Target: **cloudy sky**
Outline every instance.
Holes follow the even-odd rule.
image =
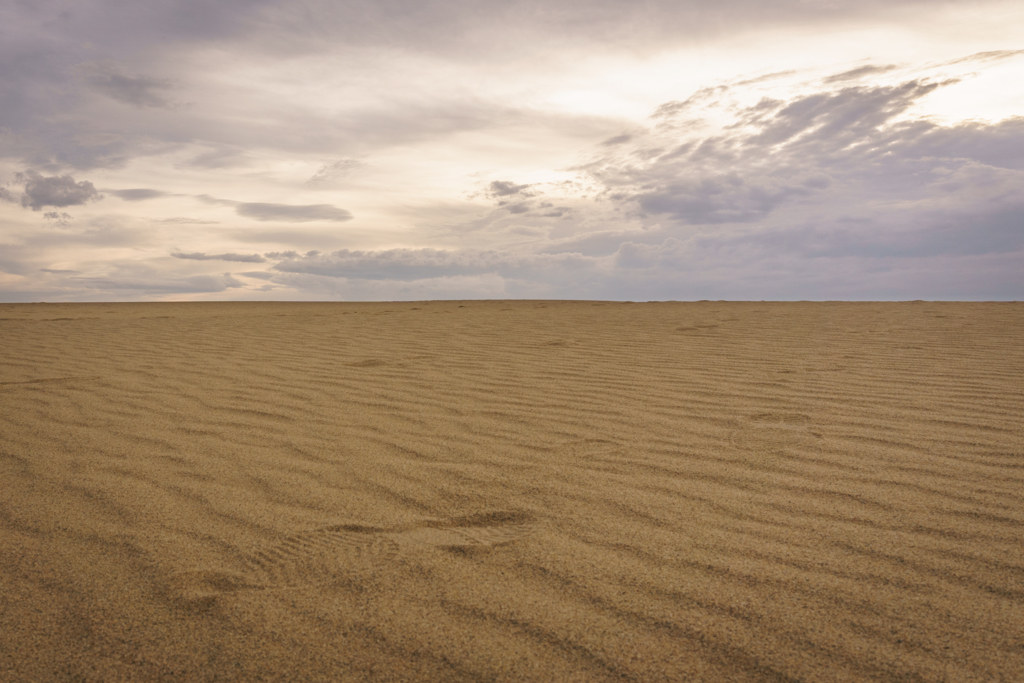
[[[148,0],[8,0],[0,3],[0,301],[177,300],[394,300],[464,298],[701,299],[1024,299],[1024,3],[894,0]]]

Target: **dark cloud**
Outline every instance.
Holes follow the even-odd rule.
[[[488,194],[493,197],[504,197],[516,195],[521,195],[530,196],[524,191],[531,186],[527,184],[518,185],[510,181],[492,181],[488,187]]]
[[[195,197],[204,203],[213,205],[230,206],[236,206],[240,203],[236,201],[218,198],[210,195],[202,194]]]
[[[996,123],[966,122],[951,126],[940,126],[927,122],[909,123],[896,127],[886,136],[884,141],[892,155],[898,158],[923,159],[932,158],[936,160],[949,159],[957,166],[968,158],[988,166],[1024,171],[1024,117],[1015,117]]]
[[[24,193],[21,199],[21,205],[37,211],[47,206],[62,207],[84,204],[88,202],[102,199],[103,195],[98,192],[91,182],[85,181],[77,182],[69,175],[46,177],[32,170],[16,174],[16,181],[24,184]]]
[[[733,86],[744,86],[762,83],[798,73],[797,71],[792,69],[775,72],[752,78],[748,78],[732,83]]]
[[[725,85],[719,85],[702,88],[685,100],[667,102],[659,106],[652,114],[650,118],[655,119],[664,119],[678,116],[695,106],[701,104],[713,103],[730,90],[731,86]]]
[[[126,201],[141,201],[160,197],[169,196],[169,193],[152,189],[141,189],[107,190],[104,191]]]
[[[44,219],[52,221],[57,225],[63,227],[68,225],[73,218],[73,216],[65,212],[57,212],[45,212],[43,215]]]
[[[550,206],[548,210],[540,214],[541,217],[550,218],[561,218],[568,217],[572,212],[571,207],[561,206]]]
[[[745,127],[702,139],[678,140],[667,146],[673,151],[636,163],[636,156],[603,158],[587,167],[592,174],[606,184],[609,198],[633,200],[646,212],[669,215],[690,224],[714,224],[759,221],[788,201],[809,197],[831,186],[833,175],[855,172],[872,164],[863,155],[883,141],[889,133],[885,125],[939,85],[912,81],[892,87],[856,87],[799,97],[787,103],[766,99],[738,114]],[[656,114],[660,117],[671,116],[693,99],[661,106]],[[717,94],[707,88],[694,96],[704,100]]]
[[[935,83],[912,80],[894,86],[850,87],[799,96],[786,101],[764,100],[753,107],[734,109],[737,122],[708,137],[687,137],[683,129],[657,127],[644,137],[602,152],[586,169],[606,187],[602,196],[627,213],[633,206],[652,220],[671,220],[677,225],[751,227],[733,237],[705,235],[695,244],[798,255],[803,258],[917,258],[1013,253],[1024,248],[1024,206],[1019,199],[1024,183],[1024,117],[993,123],[969,122],[945,127],[932,121],[903,117],[915,103],[949,82]],[[561,241],[556,249],[606,254],[614,247],[615,235]],[[652,247],[640,245],[630,236],[631,247],[619,252],[616,263],[637,265]],[[673,150],[657,157],[639,153],[655,146]],[[660,251],[657,265],[665,268],[671,257]],[[660,110],[669,117],[680,108],[671,103]]]
[[[236,207],[236,213],[241,216],[261,221],[303,222],[316,221],[328,221],[341,222],[353,219],[352,214],[346,210],[325,204],[309,205],[292,205],[265,203],[239,203]]]
[[[112,62],[96,62],[79,65],[78,70],[84,80],[92,89],[117,101],[140,107],[168,108],[172,105],[158,92],[170,88],[170,80],[154,78],[129,73],[122,67]]]
[[[631,140],[633,136],[626,134],[620,134],[620,135],[609,138],[603,141],[600,145],[606,146],[610,146],[625,143]]]
[[[891,71],[899,68],[895,65],[885,65],[879,66],[871,65],[867,65],[827,77],[823,80],[827,84],[835,83],[858,79],[866,76],[870,76]]]
[[[744,178],[737,174],[722,174],[666,185],[656,190],[637,195],[636,199],[645,211],[660,214],[671,214],[689,223],[702,224],[712,224],[734,222],[748,222],[760,219],[789,198],[808,194],[812,188],[807,182],[795,184],[787,180],[768,177]]]
[[[198,252],[192,253],[186,253],[176,252],[171,254],[172,257],[180,259],[205,261],[206,260],[218,260],[234,262],[255,263],[260,263],[267,262],[265,258],[257,254],[246,255],[233,253],[213,254],[207,254]]]
[[[333,163],[322,166],[305,184],[310,187],[323,187],[333,183],[344,177],[356,169],[365,165],[364,162],[354,159],[343,159]]]
[[[799,147],[805,148],[811,145],[821,145],[839,151],[854,141],[864,142],[878,135],[880,127],[908,109],[913,103],[944,84],[920,82],[913,80],[899,85],[886,87],[849,87],[836,92],[819,93],[798,98],[773,114],[767,119],[758,119],[764,123],[761,132],[747,143],[754,147],[766,147],[792,141]],[[806,136],[801,140],[796,136]]]

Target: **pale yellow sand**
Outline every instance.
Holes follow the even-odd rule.
[[[2,681],[465,680],[1022,681],[1024,674],[1024,306],[1017,304],[636,304],[576,302],[433,302],[405,304],[108,304],[0,306],[0,673]]]

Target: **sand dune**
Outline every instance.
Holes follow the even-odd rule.
[[[1017,304],[621,303],[513,302],[334,303],[37,304],[0,306],[0,681],[684,680],[707,681],[1024,681],[1024,306]]]

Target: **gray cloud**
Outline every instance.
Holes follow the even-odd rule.
[[[630,141],[632,138],[632,136],[627,134],[622,134],[609,138],[600,143],[604,146],[609,146],[621,144]]]
[[[524,192],[531,186],[527,184],[518,185],[510,181],[492,181],[488,187],[488,194],[493,197],[505,197],[517,195],[524,196],[529,196],[529,193]]]
[[[68,225],[73,218],[73,216],[65,212],[57,212],[45,212],[43,215],[44,219],[51,220],[55,224],[63,227]]]
[[[607,150],[583,168],[604,185],[603,197],[627,212],[634,207],[651,220],[668,219],[676,224],[715,227],[722,237],[707,233],[699,244],[798,255],[802,258],[915,258],[1012,253],[1024,248],[1024,206],[1019,199],[1024,183],[1024,117],[992,124],[969,122],[946,127],[927,120],[901,119],[914,103],[945,84],[911,80],[894,86],[850,87],[799,96],[788,101],[768,100],[735,112],[737,122],[708,137],[687,137],[684,128],[652,128],[644,138]],[[557,248],[607,254],[614,245],[614,234],[563,241]],[[617,264],[638,264],[651,247],[633,245],[617,256]],[[660,119],[682,115],[682,102],[660,107]],[[718,95],[706,89],[697,94],[706,100]],[[671,151],[652,156],[646,152],[653,147]],[[672,260],[661,252],[658,268]],[[665,228],[655,234],[666,235],[679,230]]]
[[[261,221],[303,222],[316,221],[326,221],[341,222],[350,220],[354,217],[349,211],[326,204],[308,205],[292,205],[265,203],[239,203],[236,207],[236,213],[241,216]]]
[[[130,74],[122,67],[112,62],[94,62],[79,65],[78,70],[84,81],[93,89],[117,101],[140,107],[169,108],[171,104],[157,92],[170,88],[170,80]]]
[[[237,206],[240,202],[214,197],[210,195],[202,194],[195,197],[201,201],[201,202],[212,205],[229,206]]]
[[[211,254],[207,254],[199,252],[189,253],[174,252],[170,255],[175,258],[189,260],[198,260],[202,261],[209,260],[218,260],[234,262],[257,263],[267,262],[265,258],[257,254],[246,255],[233,253]]]
[[[807,183],[793,183],[788,180],[762,177],[748,178],[733,173],[712,175],[694,180],[666,184],[656,190],[634,196],[645,211],[658,214],[669,214],[693,224],[712,224],[734,222],[748,222],[760,219],[791,197],[809,194],[812,189]]]
[[[157,190],[140,188],[138,189],[110,190],[104,190],[104,191],[126,201],[141,201],[160,197],[169,196],[169,193]]]
[[[331,164],[326,164],[319,169],[313,176],[306,181],[305,185],[311,187],[323,187],[339,180],[358,168],[365,165],[364,162],[354,159],[342,159]]]
[[[77,182],[69,175],[46,177],[33,170],[29,170],[15,175],[18,183],[24,182],[24,193],[21,199],[21,205],[37,211],[47,206],[62,207],[84,204],[88,202],[102,199],[103,195],[98,192],[91,182],[85,181]]]
[[[842,82],[861,78],[891,71],[899,68],[894,65],[884,65],[880,66],[872,65],[866,65],[860,67],[830,76],[823,80],[827,84]]]

